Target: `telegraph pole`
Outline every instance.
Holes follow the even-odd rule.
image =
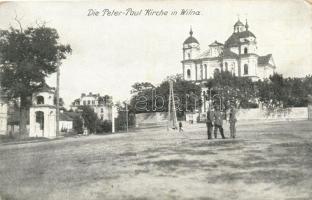
[[[126,130],[128,133],[128,104],[126,103],[125,102],[126,106],[125,104],[126,112]]]
[[[169,82],[169,94],[168,111],[168,119],[167,130],[168,132],[171,127],[170,123],[171,125],[170,119],[172,116],[172,128],[177,128],[177,121],[176,110],[174,97],[173,86],[173,82],[171,79]],[[172,115],[171,117],[171,113],[172,111]]]
[[[56,85],[57,83],[56,88],[56,135],[58,138],[59,134],[59,113],[60,115],[59,108],[59,95],[60,79],[60,67],[59,69],[60,64],[57,64],[57,81]]]

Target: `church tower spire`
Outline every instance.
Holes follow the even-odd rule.
[[[193,26],[190,26],[190,33],[189,31],[191,38],[193,34],[192,27]]]
[[[245,27],[248,32],[249,25],[248,24],[247,17],[246,20]]]

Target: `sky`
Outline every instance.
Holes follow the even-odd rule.
[[[136,82],[150,82],[157,85],[169,75],[182,73],[182,44],[189,35],[189,30],[191,25],[194,32],[193,36],[198,40],[202,51],[206,50],[209,44],[216,40],[223,43],[233,33],[233,26],[239,17],[243,22],[248,18],[249,30],[255,34],[257,38],[259,55],[273,54],[278,73],[282,73],[286,77],[302,77],[312,73],[312,36],[311,32],[312,18],[312,5],[302,0],[264,0],[260,1],[252,0],[223,0],[215,1],[209,0],[169,1],[165,0],[145,1],[134,1],[116,0],[118,1],[78,2],[4,2],[0,4],[0,29],[6,29],[10,26],[18,27],[14,16],[19,18],[24,27],[32,26],[45,21],[47,26],[57,29],[60,36],[60,43],[70,44],[73,51],[61,65],[61,79],[60,96],[65,100],[65,106],[69,106],[74,99],[79,98],[81,94],[89,92],[112,95],[115,101],[129,100],[131,87]],[[129,8],[135,11],[144,10],[140,16],[88,16],[89,9],[98,10],[100,15],[104,9],[123,11]],[[145,9],[161,10],[170,12],[178,10],[178,15],[158,16],[144,16]],[[190,9],[200,12],[200,15],[191,15],[183,16],[179,15],[181,9]],[[55,75],[53,74],[46,80],[50,86],[55,86]]]

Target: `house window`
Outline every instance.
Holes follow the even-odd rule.
[[[225,62],[225,71],[228,71],[228,64],[229,63]]]
[[[207,66],[208,65],[204,64],[205,72],[205,79],[207,79]]]
[[[83,104],[84,105],[86,105],[86,101],[84,99]]]
[[[103,115],[101,115],[101,119],[103,122],[104,118]]]
[[[189,52],[188,54],[188,59],[192,58],[191,57],[191,54]]]
[[[101,107],[101,113],[105,112],[104,111],[103,107],[102,109]]]
[[[92,105],[96,104],[95,103],[94,99],[93,101],[92,99]]]
[[[244,75],[248,75],[248,65],[246,64],[244,64]]]
[[[248,52],[248,50],[246,46],[244,49],[244,54],[247,54]]]
[[[88,105],[92,104],[91,103],[89,99],[88,101]]]
[[[187,71],[187,78],[191,78],[191,70],[189,68]]]

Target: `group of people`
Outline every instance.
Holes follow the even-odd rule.
[[[217,134],[219,130],[222,139],[225,139],[223,126],[223,122],[224,116],[220,110],[220,108],[219,107],[213,108],[209,107],[207,114],[206,122],[207,128],[208,140],[211,139],[212,139],[212,131],[214,126],[214,138],[217,138]],[[229,115],[230,132],[230,136],[231,138],[235,138],[236,136],[236,129],[235,125],[237,121],[236,117],[235,108],[233,107],[231,107]]]

